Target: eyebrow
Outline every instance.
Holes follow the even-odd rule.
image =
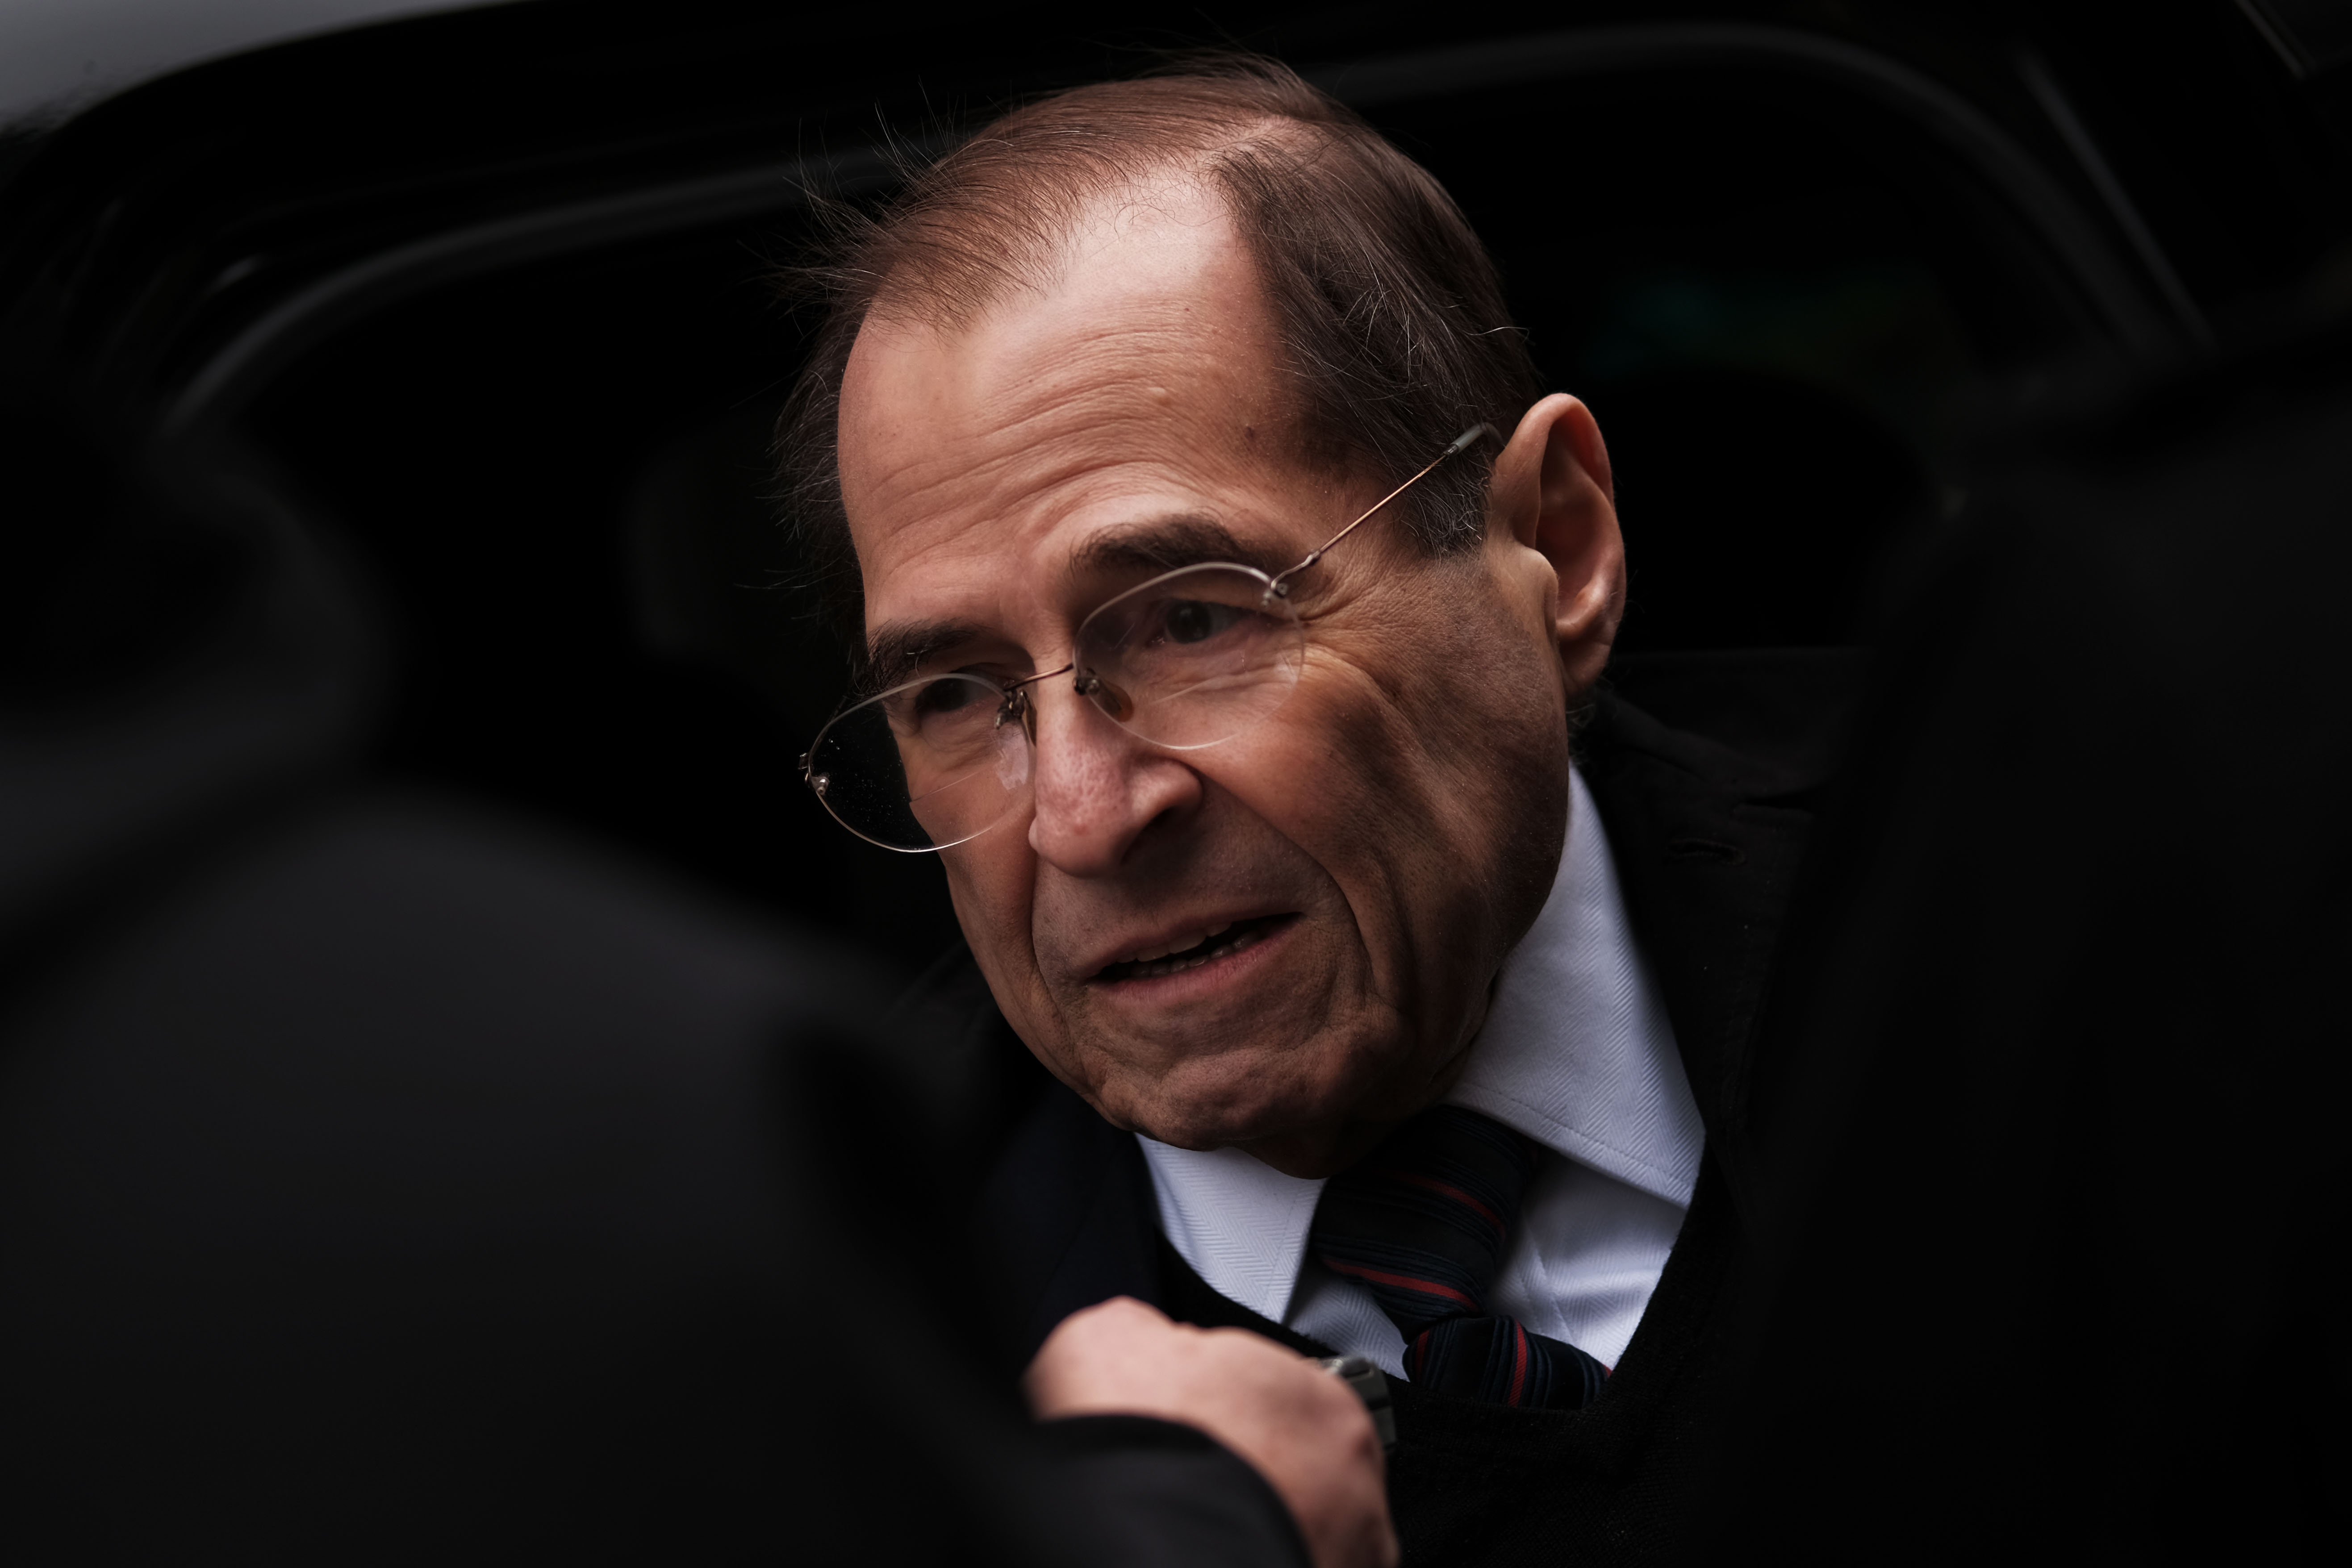
[[[981,624],[968,620],[944,619],[890,622],[877,629],[868,643],[866,685],[876,693],[894,684],[925,660],[942,652],[980,640],[987,632]]]
[[[1163,572],[1212,562],[1233,562],[1255,568],[1271,575],[1293,562],[1297,552],[1285,549],[1278,559],[1264,547],[1245,543],[1213,517],[1198,513],[1184,513],[1108,528],[1092,537],[1074,553],[1069,568],[1073,576],[1141,569]]]

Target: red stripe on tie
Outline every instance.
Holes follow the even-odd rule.
[[[1515,1362],[1513,1375],[1507,1404],[1517,1407],[1521,1402],[1526,1380],[1528,1349],[1524,1329],[1514,1321],[1513,1325],[1515,1340]]]
[[[1444,1196],[1474,1210],[1499,1231],[1504,1228],[1500,1216],[1487,1205],[1456,1186],[1418,1174],[1399,1172],[1396,1178]]]
[[[1369,1282],[1408,1290],[1457,1302],[1469,1311],[1476,1312],[1479,1305],[1473,1298],[1455,1289],[1433,1281],[1374,1270],[1332,1259],[1327,1256],[1323,1261],[1334,1270]]]

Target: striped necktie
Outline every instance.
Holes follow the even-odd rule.
[[[1537,1145],[1488,1118],[1460,1107],[1438,1106],[1412,1118],[1360,1165],[1330,1179],[1321,1196],[1309,1235],[1309,1247],[1326,1266],[1367,1288],[1406,1339],[1406,1376],[1419,1385],[1484,1403],[1531,1407],[1575,1409],[1596,1398],[1609,1372],[1593,1358],[1566,1343],[1528,1333],[1513,1319],[1486,1312],[1486,1295],[1538,1157]]]

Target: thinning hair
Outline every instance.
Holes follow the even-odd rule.
[[[1509,321],[1496,266],[1459,210],[1437,181],[1347,108],[1276,61],[1239,54],[1194,60],[1153,76],[1070,89],[1008,112],[911,177],[893,198],[872,211],[835,205],[818,258],[787,275],[786,287],[816,294],[828,308],[807,362],[779,422],[781,497],[855,664],[864,664],[862,587],[845,510],[838,465],[839,388],[858,332],[869,317],[962,327],[1014,289],[1049,287],[1067,238],[1102,198],[1173,172],[1199,178],[1228,204],[1275,316],[1298,450],[1319,468],[1391,482],[1413,471],[1461,430],[1482,420],[1508,432],[1539,390],[1523,336]],[[1473,549],[1483,536],[1491,452],[1451,462],[1407,497],[1406,528],[1430,556]]]

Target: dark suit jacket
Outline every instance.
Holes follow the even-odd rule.
[[[1699,1448],[1717,1384],[1702,1352],[1738,1244],[1749,1052],[1769,990],[1775,951],[1818,794],[1825,785],[1860,665],[1842,652],[1659,656],[1616,671],[1580,745],[1580,763],[1609,834],[1636,936],[1656,972],[1709,1141],[1692,1209],[1643,1322],[1601,1402],[1577,1414],[1468,1406],[1400,1385],[1390,1485],[1408,1563],[1648,1562],[1674,1557],[1689,1511],[1683,1494],[1706,1464]],[[1319,1348],[1210,1290],[1160,1238],[1150,1176],[1137,1145],[1038,1067],[996,1010],[969,955],[959,950],[932,970],[902,1009],[901,1021],[937,1059],[940,1079],[982,1109],[974,1228],[996,1268],[991,1304],[1008,1367],[1019,1366],[1067,1313],[1121,1293],[1152,1302],[1183,1321],[1249,1327],[1307,1350]]]
[[[2352,319],[2303,333],[2047,402],[2061,412],[1977,455],[1965,510],[1909,541],[1874,606],[1876,663],[1834,818],[1817,834],[1754,1087],[1750,1172],[1767,1199],[1733,1364],[1769,1391],[1794,1343],[1808,1347],[1801,1399],[1731,1398],[1712,1562],[1799,1540],[1807,1562],[2325,1563],[2352,1562],[2352,1324],[2344,1272],[2352,1249],[2352,700],[2344,585],[2352,580]]]
[[[364,622],[274,504],[236,572],[176,573],[167,631],[129,632],[151,601],[81,585],[90,561],[213,559],[216,523],[36,419],[0,427],[0,474],[37,505],[9,590],[75,606],[70,635],[7,647],[0,721],[0,1561],[44,1563],[776,1563],[1304,1568],[1306,1548],[1280,1499],[1253,1469],[1190,1428],[1124,1416],[1036,1425],[973,1355],[936,1277],[955,1270],[925,1129],[863,1035],[856,965],[541,826],[362,779],[335,764],[363,729]]]

